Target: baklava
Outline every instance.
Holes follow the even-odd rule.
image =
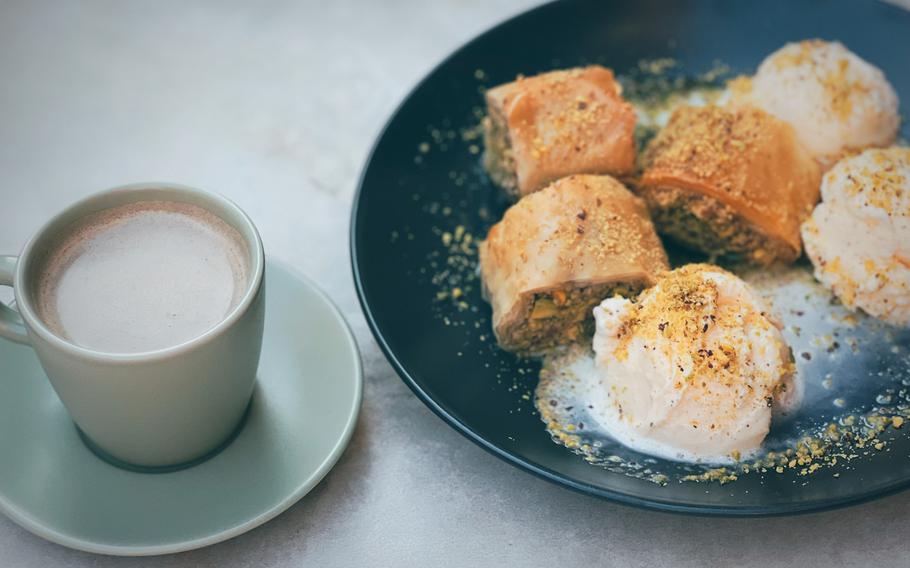
[[[592,309],[604,299],[615,295],[634,296],[668,268],[667,257],[643,202],[611,176],[575,175],[557,181],[546,188],[524,198],[507,210],[502,220],[493,226],[480,246],[480,264],[485,296],[492,305],[494,332],[502,349],[533,355],[554,346],[570,343],[593,331]]]
[[[666,127],[651,141],[643,156],[644,169],[637,191],[647,201],[655,223],[661,233],[688,247],[701,251],[723,261],[761,265],[794,261],[801,253],[800,224],[811,212],[818,199],[820,178],[819,166],[798,142],[791,126],[760,110],[749,107],[726,108],[708,107],[681,107],[675,111]]]
[[[622,177],[632,174],[635,166],[635,110],[621,95],[621,88],[610,69],[596,66],[549,72],[495,87],[486,93],[487,115],[483,122],[485,143],[484,164],[492,180],[515,198],[529,194],[564,176],[575,174],[607,174]]]

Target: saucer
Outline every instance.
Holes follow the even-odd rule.
[[[235,440],[209,460],[189,468],[168,473],[136,473],[107,464],[83,444],[72,421],[47,380],[32,349],[0,340],[0,506],[0,510],[32,533],[65,546],[91,552],[115,555],[151,555],[186,551],[229,539],[269,521],[308,493],[332,468],[348,443],[355,426],[361,402],[362,372],[357,346],[341,314],[316,285],[287,266],[269,261],[266,268],[266,322],[258,379],[247,419]]]

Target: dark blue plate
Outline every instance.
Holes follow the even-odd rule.
[[[776,475],[746,476],[728,485],[675,482],[663,486],[596,467],[551,440],[532,404],[538,366],[497,350],[491,337],[488,310],[472,270],[472,244],[499,218],[506,205],[478,166],[482,142],[475,138],[483,88],[549,69],[599,62],[623,74],[635,69],[640,60],[671,57],[682,63],[682,73],[693,76],[710,70],[720,59],[736,72],[751,73],[764,57],[787,42],[814,37],[841,41],[861,56],[882,68],[904,100],[910,102],[910,13],[885,3],[822,1],[723,2],[706,0],[622,2],[592,1],[555,2],[530,11],[493,28],[455,52],[424,79],[397,110],[377,142],[363,174],[352,214],[351,244],[354,275],[361,304],[378,343],[405,382],[439,416],[470,439],[510,463],[575,490],[629,504],[676,512],[745,516],[797,513],[851,504],[899,490],[910,484],[910,437],[895,435],[886,452],[853,461],[844,475],[815,475],[808,484],[795,470]]]

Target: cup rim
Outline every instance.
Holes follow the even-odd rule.
[[[113,187],[87,196],[71,204],[49,219],[31,236],[22,249],[18,258],[13,286],[18,310],[23,319],[30,334],[34,334],[57,349],[77,357],[94,361],[101,360],[116,363],[141,363],[174,357],[196,349],[212,341],[230,329],[247,311],[261,290],[264,277],[265,257],[261,236],[251,218],[234,202],[220,194],[173,182],[138,182]],[[50,330],[37,314],[26,291],[26,266],[36,244],[75,210],[104,199],[114,193],[139,195],[153,190],[166,191],[200,198],[204,203],[193,203],[233,225],[232,221],[207,206],[206,202],[216,202],[224,209],[232,212],[244,227],[239,231],[251,250],[250,267],[251,277],[240,300],[221,321],[201,334],[178,344],[155,350],[130,353],[107,352],[83,347],[61,337]],[[140,198],[128,203],[142,202]]]

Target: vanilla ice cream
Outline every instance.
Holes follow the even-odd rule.
[[[826,165],[847,151],[892,144],[895,139],[899,123],[897,95],[881,70],[857,56],[840,43],[811,40],[786,45],[766,58],[751,81],[751,90],[745,100],[793,125],[800,141],[810,153]]]
[[[822,201],[802,227],[802,235],[806,252],[814,266],[816,278],[835,293],[844,305],[852,309],[860,308],[871,315],[897,326],[910,326],[910,149],[906,148],[869,149],[860,154],[841,160],[824,176],[821,188]]]
[[[769,430],[773,407],[787,399],[795,369],[789,350],[777,325],[769,316],[761,300],[745,282],[722,269],[704,264],[686,266],[669,273],[635,302],[614,296],[595,308],[596,330],[593,345],[601,399],[591,404],[598,421],[618,441],[638,451],[683,461],[726,462],[746,457],[758,449]]]

